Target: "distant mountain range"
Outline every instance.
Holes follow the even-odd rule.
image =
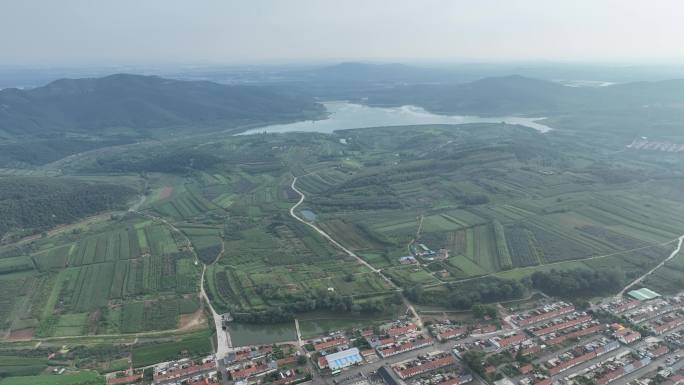
[[[401,85],[371,92],[363,97],[365,103],[379,105],[394,105],[417,104],[436,112],[448,113],[488,115],[513,114],[549,114],[559,112],[577,112],[581,110],[590,110],[594,111],[633,108],[642,108],[646,106],[667,108],[672,107],[679,108],[680,103],[684,103],[684,80],[673,80],[654,82],[641,82],[618,84],[601,87],[571,87],[554,82],[514,75],[501,77],[487,78],[467,83],[444,85]]]
[[[396,64],[378,65],[344,63],[334,66],[320,68],[299,74],[296,81],[257,86],[219,84],[207,81],[181,81],[152,76],[121,74],[98,78],[57,80],[45,86],[27,90],[7,89],[0,91],[0,166],[18,164],[45,164],[74,153],[147,139],[222,130],[237,132],[256,126],[325,117],[325,110],[315,99],[344,99],[375,106],[417,105],[436,113],[486,116],[523,115],[550,118],[546,121],[551,127],[589,133],[614,133],[631,140],[636,136],[681,136],[684,130],[684,80],[624,83],[602,87],[571,87],[555,82],[516,75],[486,78],[468,82],[459,82],[446,71],[434,71]]]
[[[5,138],[38,137],[50,138],[66,134],[80,134],[113,136],[118,135],[144,137],[154,135],[161,128],[166,134],[171,127],[191,132],[208,129],[236,129],[240,126],[309,119],[321,116],[325,109],[308,97],[292,95],[265,87],[245,86],[231,86],[203,81],[182,81],[150,76],[119,74],[101,78],[65,79],[55,81],[45,86],[28,90],[8,89],[0,91],[0,136]]]

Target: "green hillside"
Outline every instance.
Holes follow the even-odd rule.
[[[0,163],[42,164],[54,161],[70,154],[151,138],[219,130],[238,131],[245,128],[266,124],[318,118],[323,115],[323,107],[309,98],[275,91],[266,87],[246,86],[230,86],[204,81],[182,81],[150,76],[119,74],[100,78],[68,79],[57,80],[45,86],[27,90],[7,89],[0,91]]]

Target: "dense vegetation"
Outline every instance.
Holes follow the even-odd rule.
[[[166,128],[183,125],[198,128],[206,128],[221,124],[226,127],[283,120],[294,120],[314,117],[321,113],[321,108],[310,99],[277,93],[267,88],[244,86],[229,86],[208,82],[179,81],[150,76],[120,74],[101,78],[77,79],[64,79],[30,90],[7,89],[0,91],[0,129],[16,136],[43,135],[74,131],[113,134],[124,128],[131,129],[138,134],[144,135],[154,128]]]
[[[682,116],[681,104],[684,100],[683,79],[652,82],[638,82],[599,87],[570,87],[554,82],[519,76],[506,76],[480,79],[472,82],[459,84],[410,84],[371,90],[358,97],[359,101],[373,105],[419,105],[433,112],[449,114],[498,116],[514,114],[523,114],[550,117],[553,125],[573,130],[587,131],[593,134],[609,131],[629,136],[644,135],[679,135],[681,128],[674,122]]]
[[[599,296],[616,292],[624,286],[626,282],[624,272],[618,269],[609,269],[593,271],[582,269],[567,270],[561,271],[553,269],[547,272],[537,271],[531,275],[531,280],[533,287],[550,295],[571,299],[575,299],[579,297],[592,297]]]
[[[350,296],[342,296],[331,292],[317,291],[304,296],[296,296],[289,299],[289,305],[278,307],[274,307],[263,311],[247,312],[233,312],[236,321],[251,324],[265,323],[269,324],[289,321],[293,320],[296,314],[306,313],[318,310],[328,310],[340,314],[351,313],[356,315],[363,314],[367,316],[382,313],[389,304],[398,302],[396,298],[388,303],[379,299],[368,301],[356,301]]]
[[[103,183],[85,183],[74,180],[24,177],[7,177],[0,179],[0,236],[13,229],[43,230],[55,225],[72,222],[82,217],[109,209],[120,208],[136,192],[128,187]]]
[[[147,172],[158,172],[175,174],[187,172],[193,170],[203,170],[219,163],[221,159],[214,155],[190,149],[180,149],[157,154],[137,154],[137,157],[125,157],[99,158],[96,166],[92,167],[91,171],[96,172],[130,173]]]

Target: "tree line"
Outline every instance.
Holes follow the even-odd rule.
[[[538,271],[531,275],[531,286],[550,295],[566,298],[573,298],[585,296],[596,296],[618,291],[626,284],[626,277],[623,271],[616,268],[597,271],[585,269],[562,270]]]
[[[586,269],[538,271],[525,279],[517,280],[488,277],[457,283],[449,283],[437,289],[425,289],[419,285],[407,287],[404,293],[409,300],[418,304],[442,306],[461,310],[472,309],[482,304],[521,299],[531,289],[536,289],[550,295],[574,300],[613,293],[619,291],[626,283],[626,277],[623,271],[618,268],[591,270]]]
[[[296,314],[306,313],[318,310],[328,310],[338,313],[369,314],[380,313],[386,310],[387,303],[395,303],[399,300],[395,298],[390,301],[377,299],[372,299],[364,301],[356,300],[350,296],[345,296],[332,292],[322,290],[290,297],[288,302],[277,306],[273,306],[263,310],[247,311],[244,309],[233,309],[231,312],[235,321],[245,323],[273,323],[288,322],[294,319]]]

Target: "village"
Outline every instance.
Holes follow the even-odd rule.
[[[295,343],[246,346],[233,348],[223,357],[210,356],[198,359],[186,359],[153,365],[151,378],[144,378],[142,369],[133,369],[111,374],[107,379],[107,384],[125,384],[152,383],[158,385],[184,384],[269,385],[316,384],[325,385],[459,385],[467,383],[501,385],[627,385],[675,385],[684,381],[683,362],[679,352],[684,343],[684,297],[663,297],[647,288],[630,291],[626,297],[613,297],[581,309],[573,303],[544,298],[525,308],[495,307],[480,319],[467,321],[438,317],[422,323],[408,316],[384,324],[332,332]]]

